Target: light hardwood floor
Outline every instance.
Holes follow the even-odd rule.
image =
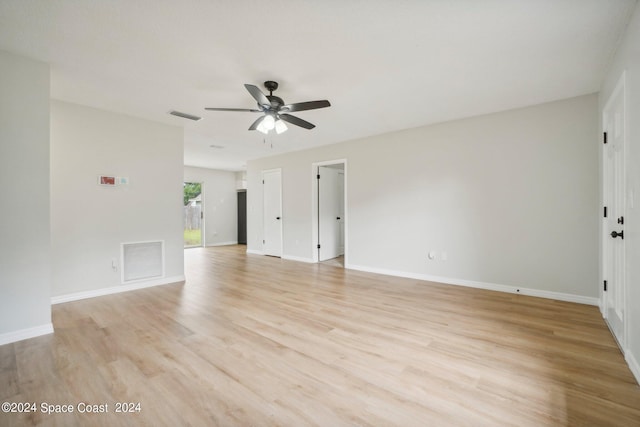
[[[0,347],[0,401],[63,404],[109,404],[109,414],[0,414],[0,425],[132,425],[259,426],[263,425],[484,426],[542,426],[547,425],[640,426],[640,390],[616,346],[596,307],[364,273],[320,264],[309,264],[244,254],[245,246],[186,250],[186,282],[53,306],[54,334]],[[114,412],[116,402],[140,402],[140,412],[130,414]]]
[[[327,265],[337,267],[343,267],[344,269],[344,255],[341,255],[341,256],[331,259],[322,262],[323,265]]]

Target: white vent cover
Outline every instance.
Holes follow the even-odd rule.
[[[146,279],[164,277],[164,241],[149,241],[146,242],[122,243],[122,283]]]

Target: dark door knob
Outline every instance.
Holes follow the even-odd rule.
[[[282,218],[279,216],[275,218],[278,220],[279,220]]]
[[[623,231],[618,232],[614,231],[610,233],[612,238],[621,237],[619,238],[624,239],[624,236]]]
[[[342,218],[340,217],[335,218],[338,220],[339,220]]]

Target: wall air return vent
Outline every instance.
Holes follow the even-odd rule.
[[[164,241],[148,241],[144,242],[123,243],[121,247],[122,267],[122,283],[158,278],[164,277]]]
[[[198,121],[202,119],[202,117],[197,116],[177,111],[173,110],[168,113],[170,114],[179,117],[195,121]]]

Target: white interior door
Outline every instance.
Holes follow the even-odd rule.
[[[318,203],[319,229],[318,233],[319,237],[319,262],[338,257],[340,254],[340,222],[342,218],[340,207],[341,202],[339,195],[339,174],[340,170],[326,166],[318,166]]]
[[[263,224],[263,253],[266,255],[282,257],[282,203],[281,180],[281,169],[273,170],[263,171],[263,197],[264,207],[263,211],[264,215]]]
[[[603,294],[603,299],[605,311],[604,315],[611,330],[623,350],[625,346],[625,253],[624,230],[625,208],[625,120],[624,79],[618,86],[605,106],[603,121],[606,134],[606,144],[604,144],[604,200],[607,211],[604,220],[603,272],[606,283],[606,290]]]

